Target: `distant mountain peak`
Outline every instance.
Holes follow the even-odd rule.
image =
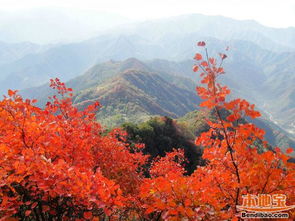
[[[141,61],[133,57],[127,59],[122,62],[121,62],[120,66],[120,70],[121,72],[125,71],[129,69],[141,70],[150,71],[150,67],[149,69],[146,64],[145,64]]]

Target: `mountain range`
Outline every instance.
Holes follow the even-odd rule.
[[[143,62],[135,58],[130,58],[123,61],[111,61],[95,65],[83,74],[65,83],[76,91],[73,100],[74,104],[80,108],[84,108],[95,101],[99,101],[102,105],[101,109],[97,112],[97,118],[104,126],[109,127],[119,126],[127,122],[131,122],[135,124],[144,122],[155,116],[163,116],[173,118],[184,125],[184,130],[191,134],[191,139],[207,128],[204,117],[198,107],[200,100],[195,91],[195,84],[193,80],[187,77],[183,77],[176,67],[186,66],[186,65],[164,60],[152,60],[147,62]],[[295,142],[288,133],[271,121],[264,118],[253,121],[251,121],[266,131],[266,139],[274,146],[279,146],[285,149],[290,146],[295,146]],[[42,106],[46,103],[47,99],[54,92],[49,88],[44,85],[39,87],[26,90],[22,92],[25,96],[33,96],[39,100],[39,105]]]
[[[243,97],[256,104],[257,108],[263,112],[267,120],[271,122],[291,136],[295,136],[295,90],[295,48],[293,43],[295,39],[295,28],[277,29],[263,26],[254,21],[240,21],[220,16],[209,16],[194,14],[124,25],[104,32],[96,37],[78,42],[43,45],[28,43],[11,44],[6,43],[0,44],[0,78],[1,94],[5,93],[8,88],[21,90],[26,97],[36,97],[41,99],[41,103],[50,92],[44,84],[51,78],[58,77],[76,90],[75,102],[83,104],[89,100],[98,99],[109,106],[109,111],[102,109],[99,115],[109,123],[113,120],[120,122],[123,116],[134,116],[134,120],[139,119],[146,119],[148,115],[160,114],[178,117],[195,109],[196,100],[194,88],[199,79],[191,69],[194,62],[192,58],[198,49],[195,45],[198,40],[203,40],[207,43],[210,56],[214,56],[229,46],[228,58],[224,64],[227,73],[221,80],[232,89],[234,97]],[[125,111],[119,104],[130,101],[132,108]],[[112,100],[111,104],[107,99]],[[137,102],[142,99],[142,103]]]
[[[67,86],[73,88],[76,92],[73,99],[75,104],[82,108],[92,102],[97,100],[102,104],[102,108],[97,114],[98,119],[104,124],[108,126],[119,125],[125,122],[130,121],[137,123],[147,119],[151,116],[158,115],[163,115],[176,118],[181,116],[197,108],[200,100],[194,91],[194,83],[187,78],[170,74],[170,73],[159,71],[133,57],[123,61],[111,61],[95,65],[83,74],[67,82]],[[26,90],[22,92],[25,96],[31,96],[35,93],[35,98],[39,100],[40,107],[45,104],[47,97],[51,95],[53,91],[44,85],[39,87]]]

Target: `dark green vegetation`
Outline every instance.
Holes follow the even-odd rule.
[[[174,149],[184,149],[185,156],[187,160],[186,165],[186,169],[188,173],[192,173],[197,165],[203,165],[204,163],[201,158],[202,150],[194,144],[194,139],[190,135],[188,130],[186,134],[187,128],[183,128],[182,126],[177,123],[177,121],[167,117],[155,117],[143,123],[138,124],[128,123],[123,124],[122,128],[127,131],[128,135],[127,141],[130,143],[145,143],[144,153],[149,153],[152,159],[159,156],[164,157],[166,152],[170,152]]]

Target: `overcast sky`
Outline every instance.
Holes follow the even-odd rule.
[[[69,7],[81,9],[93,9],[99,11],[115,13],[130,18],[138,20],[142,20],[166,17],[192,13],[201,13],[207,15],[222,15],[238,19],[253,19],[265,25],[275,27],[287,27],[291,26],[295,27],[295,0],[201,0],[120,0],[0,0],[0,9],[5,10],[14,10],[44,7]]]

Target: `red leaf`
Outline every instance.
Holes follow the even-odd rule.
[[[56,215],[57,214],[55,210],[51,210],[48,212],[52,215]]]
[[[46,212],[50,210],[49,206],[45,205],[43,207],[42,205],[42,209],[45,213]]]
[[[92,212],[84,212],[84,215],[83,213],[84,218],[89,219],[93,218],[92,217]]]
[[[221,67],[220,66],[217,70],[217,73],[224,73],[224,69]]]
[[[31,206],[32,209],[36,207],[38,204],[37,202],[34,202]]]
[[[197,60],[202,60],[202,55],[198,53],[196,53],[194,59]]]
[[[31,210],[26,210],[25,215],[25,216],[29,216],[31,214]]]
[[[199,67],[196,65],[193,66],[193,71],[196,72],[198,71]]]
[[[208,65],[209,64],[205,61],[204,60],[201,64],[202,66],[207,67]]]
[[[215,64],[215,59],[213,58],[209,58],[209,62],[213,65]]]
[[[197,45],[202,47],[206,45],[207,44],[203,41],[201,41],[197,43]]]
[[[222,53],[219,53],[220,56],[223,61],[225,58],[227,58],[227,55]]]
[[[8,94],[11,98],[14,94],[15,95],[16,92],[12,90],[9,89],[8,92]]]
[[[293,152],[293,149],[291,148],[287,148],[286,153],[289,154]]]
[[[228,121],[232,122],[237,120],[235,116],[236,115],[229,115],[227,118]]]

